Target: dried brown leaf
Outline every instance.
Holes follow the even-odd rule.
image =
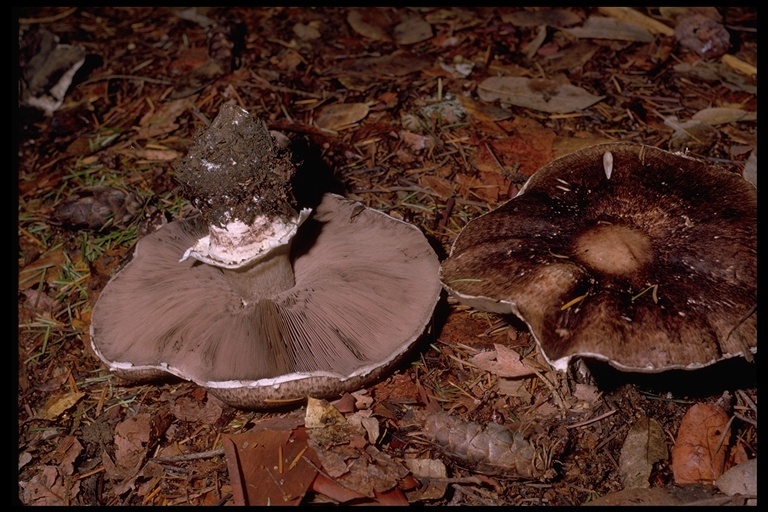
[[[739,108],[717,107],[709,107],[699,111],[692,116],[692,119],[698,121],[711,125],[715,125],[745,121],[754,121],[758,118],[756,112],[750,112]]]
[[[637,24],[646,28],[652,33],[656,34],[660,34],[668,36],[674,35],[674,29],[630,7],[598,7],[600,13],[621,20]]]
[[[553,146],[555,139],[555,133],[551,130],[528,118],[518,117],[510,124],[513,134],[509,136],[496,139],[488,143],[476,142],[478,148],[472,160],[473,165],[479,170],[487,172],[493,172],[511,175],[516,174],[517,178],[530,176],[553,159]]]
[[[22,489],[21,497],[23,504],[28,505],[53,506],[61,506],[70,504],[69,500],[73,498],[79,493],[80,487],[80,481],[75,481],[69,490],[63,480],[59,475],[56,467],[47,465],[41,467],[41,471],[26,482],[22,481],[18,482]]]
[[[62,395],[56,395],[48,399],[41,410],[38,415],[42,419],[51,420],[55,419],[78,403],[86,394],[82,392],[73,392]]]
[[[602,16],[590,16],[581,27],[567,28],[562,30],[576,37],[588,39],[599,39],[642,42],[652,42],[655,38],[647,29],[635,23]]]
[[[746,495],[757,495],[757,459],[754,458],[733,467],[724,473],[716,480],[715,485],[724,493],[730,496],[739,494]]]
[[[286,422],[265,428],[261,427],[242,434],[223,435],[225,455],[233,490],[234,503],[241,506],[298,505],[316,477],[319,460],[314,451],[307,443],[306,429],[301,426],[293,426],[296,422]]]
[[[715,505],[741,504],[728,497],[717,497],[711,486],[688,485],[680,486],[658,487],[647,489],[630,488],[593,499],[583,505],[591,506],[672,506]]]
[[[69,435],[61,439],[54,452],[53,457],[59,464],[59,473],[64,476],[71,476],[73,473],[75,460],[80,456],[83,449],[82,445],[75,436]]]
[[[170,415],[165,413],[158,414],[140,413],[127,418],[115,426],[114,435],[114,458],[111,458],[107,451],[102,452],[102,459],[105,469],[105,478],[116,481],[112,491],[112,495],[119,496],[131,489],[143,466],[150,450],[154,448],[170,424]]]
[[[669,455],[664,432],[659,422],[652,418],[641,417],[632,425],[622,446],[619,461],[620,470],[625,488],[650,488],[649,478],[654,464],[667,459]]]
[[[400,77],[426,69],[430,67],[432,63],[425,58],[408,53],[402,52],[395,52],[395,53],[378,57],[369,57],[357,59],[352,59],[343,62],[343,73],[354,74],[368,80],[382,77],[387,78]]]
[[[468,96],[460,95],[459,94],[458,99],[466,111],[473,117],[481,121],[490,122],[500,121],[511,118],[513,114],[510,110],[490,104],[474,100]]]
[[[137,139],[151,139],[166,135],[176,130],[179,126],[177,120],[186,110],[194,105],[198,95],[193,95],[184,98],[173,100],[160,105],[157,109],[144,114],[135,128]],[[207,52],[205,56],[207,59]]]
[[[672,452],[672,462],[671,466],[676,484],[703,483],[713,483],[723,472],[728,449],[728,439],[727,432],[729,419],[727,414],[721,407],[703,403],[693,405],[686,413],[681,423]]]
[[[130,147],[120,151],[120,153],[140,161],[136,163],[143,163],[156,162],[171,161],[181,157],[183,154],[175,150],[169,149],[162,150],[158,149],[148,149],[134,148]]]
[[[349,127],[367,116],[370,110],[368,105],[364,103],[350,103],[348,104],[334,104],[321,107],[315,117],[315,123],[318,128],[329,130],[338,131]]]
[[[409,45],[424,41],[433,36],[432,26],[422,18],[417,16],[410,16],[396,25],[393,30],[393,38],[398,44]]]
[[[495,350],[491,351],[480,352],[469,360],[472,364],[499,377],[512,378],[516,378],[535,375],[535,373],[516,351],[501,344],[494,344]]]
[[[605,96],[596,96],[582,88],[568,84],[562,84],[558,81],[546,79],[534,79],[523,77],[501,76],[503,77],[490,77],[482,81],[478,86],[478,94],[481,100],[489,102],[499,101],[510,104],[550,113],[567,113],[579,111],[587,108],[602,100]]]
[[[581,22],[582,18],[575,12],[565,9],[558,9],[556,8],[537,11],[532,11],[524,10],[512,12],[503,12],[500,17],[504,22],[513,24],[517,26],[526,27],[545,25],[556,27],[565,27],[574,25]]]
[[[757,151],[752,151],[749,156],[744,166],[743,173],[742,173],[745,179],[757,187]]]
[[[171,409],[172,414],[177,418],[183,421],[192,422],[200,422],[206,424],[213,424],[221,417],[223,410],[222,405],[214,398],[210,398],[203,403],[189,396],[183,396],[176,399]]]
[[[385,10],[376,8],[370,9],[354,8],[349,10],[347,17],[347,21],[353,30],[361,36],[378,41],[388,42],[392,39],[389,33],[392,21]]]
[[[319,39],[321,35],[319,28],[319,23],[315,21],[306,24],[302,23],[298,23],[293,26],[293,33],[298,37],[303,40],[309,41]]]

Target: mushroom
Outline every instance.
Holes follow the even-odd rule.
[[[448,258],[441,264],[441,279],[446,290],[468,306],[501,314],[514,314],[526,323],[549,364],[564,371],[574,356],[605,361],[619,370],[651,373],[674,369],[697,369],[737,355],[751,361],[756,350],[757,258],[756,223],[756,188],[740,176],[703,161],[636,143],[612,143],[589,147],[555,160],[532,175],[516,197],[468,223],[455,240]]]
[[[287,151],[275,144],[266,126],[235,105],[225,105],[210,127],[199,137],[176,173],[202,215],[172,222],[138,241],[132,260],[110,280],[102,292],[92,313],[91,342],[95,354],[118,376],[139,382],[172,375],[197,383],[233,406],[252,409],[271,408],[308,397],[326,398],[357,389],[377,379],[399,362],[424,332],[441,293],[438,258],[420,229],[336,194],[325,194],[313,212],[293,208],[290,181],[294,170]]]

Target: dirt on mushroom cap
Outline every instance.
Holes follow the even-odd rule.
[[[177,178],[182,184],[186,195],[201,212],[207,221],[222,226],[236,218],[249,225],[257,215],[286,217],[292,215],[295,204],[291,182],[296,170],[288,150],[275,143],[264,122],[256,119],[235,104],[224,104],[210,127],[196,136],[194,144],[177,168]]]

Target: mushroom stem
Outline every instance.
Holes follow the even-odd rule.
[[[272,250],[267,256],[256,261],[249,265],[234,269],[223,269],[223,273],[227,281],[235,292],[241,297],[244,306],[254,303],[262,299],[273,297],[277,294],[294,286],[295,282],[293,267],[290,257],[290,242]]]

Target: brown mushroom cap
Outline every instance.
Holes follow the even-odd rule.
[[[438,258],[419,229],[380,212],[329,193],[299,230],[290,249],[296,285],[284,291],[248,290],[248,269],[223,269],[191,259],[178,262],[185,250],[209,230],[203,220],[174,221],[139,241],[133,258],[105,287],[92,313],[91,340],[94,351],[114,373],[129,379],[145,380],[171,374],[204,386],[231,405],[247,408],[264,408],[311,396],[328,397],[359,388],[374,380],[400,360],[423,333],[441,293]]]
[[[756,188],[738,175],[698,160],[631,142],[593,146],[555,160],[534,174],[516,197],[467,224],[455,241],[450,255],[441,265],[441,279],[446,290],[470,306],[499,313],[513,313],[527,323],[549,363],[563,371],[572,357],[587,357],[606,361],[619,369],[644,372],[699,368],[727,358],[756,352],[757,256],[756,221]]]

